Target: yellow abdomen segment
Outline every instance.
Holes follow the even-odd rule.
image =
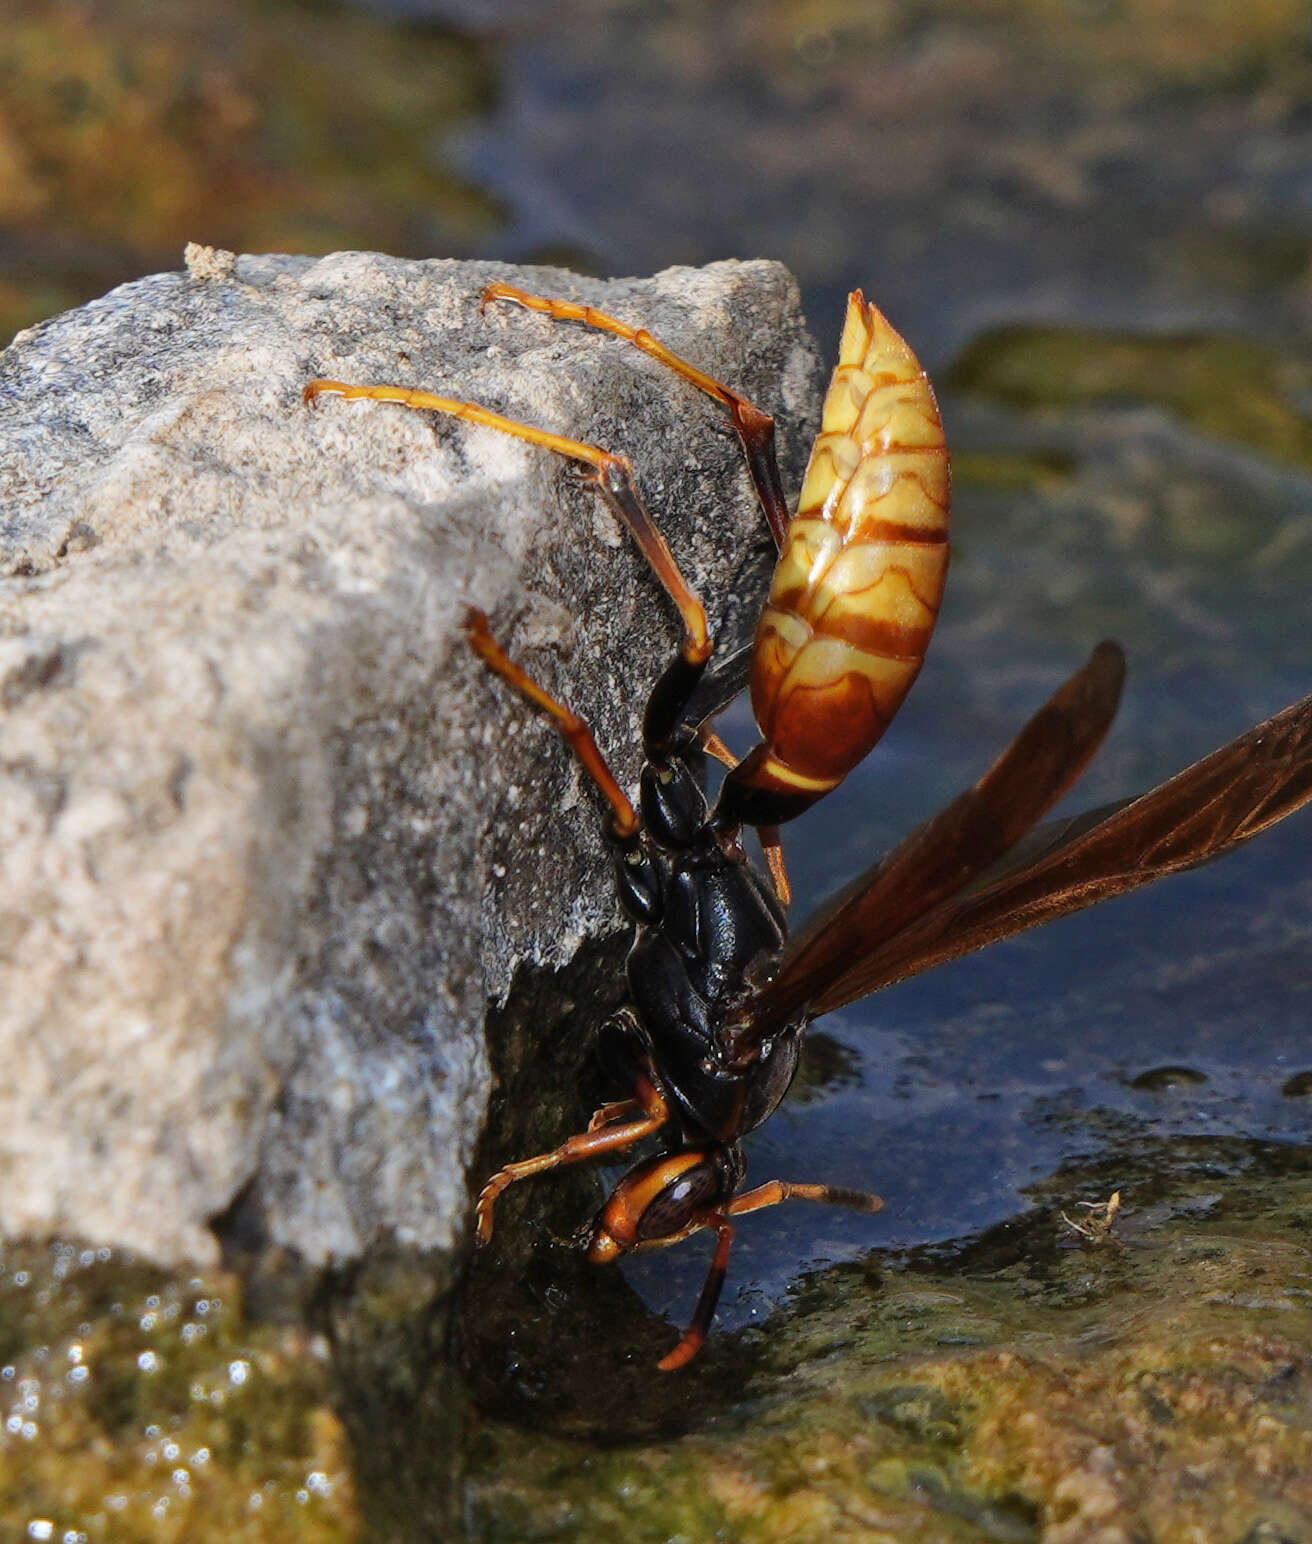
[[[869,752],[893,717],[921,666],[939,609],[948,558],[949,467],[945,440],[932,387],[909,346],[858,290],[850,296],[840,350],[799,502],[757,631],[751,687],[752,706],[770,755],[764,768],[773,782],[818,794],[833,786]]]

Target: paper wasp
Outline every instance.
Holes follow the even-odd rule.
[[[625,525],[683,619],[683,641],[645,704],[643,769],[636,809],[611,772],[585,721],[550,696],[502,652],[480,611],[467,612],[466,635],[482,661],[553,720],[608,805],[620,901],[636,929],[626,968],[630,1000],[600,1031],[600,1052],[623,1095],[553,1151],[510,1164],[487,1182],[477,1202],[477,1240],[490,1239],[496,1200],[511,1183],[560,1166],[621,1153],[650,1137],[658,1147],[620,1179],[584,1237],[595,1263],[707,1229],[717,1234],[713,1261],[687,1331],[659,1367],[683,1366],[702,1346],[725,1278],[735,1216],[794,1197],[878,1209],[879,1198],[823,1185],[773,1181],[744,1192],[743,1138],[773,1113],[790,1085],[806,1026],[816,1017],[967,951],[1222,854],[1312,799],[1312,696],[1289,708],[1142,797],[1042,826],[1037,823],[1078,777],[1110,728],[1125,674],[1120,647],[1105,642],[1029,721],[991,770],[788,936],[777,828],[835,787],[877,741],[919,671],[939,607],[947,561],[948,458],[934,392],[909,347],[858,291],[850,296],[839,356],[795,515],[790,518],[775,457],[773,419],[651,337],[592,308],[492,284],[482,302],[503,300],[621,337],[724,405],[742,444],[755,492],[781,555],[751,653],[751,701],[763,740],[737,765],[708,726],[742,685],[737,660],[714,669],[708,620],[642,502],[631,466],[620,455],[500,417],[483,407],[406,388],[313,381],[304,393],[385,400],[459,416],[569,457]],[[758,828],[771,877],[753,868],[740,844],[743,826]],[[714,803],[702,791],[707,752],[730,765]]]

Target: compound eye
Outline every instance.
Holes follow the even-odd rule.
[[[722,1186],[720,1176],[715,1166],[710,1163],[701,1163],[687,1170],[658,1193],[639,1218],[637,1229],[637,1239],[645,1242],[669,1237],[686,1229],[698,1214],[721,1197]]]

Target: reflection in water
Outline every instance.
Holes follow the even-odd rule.
[[[1133,1088],[1154,1091],[1172,1090],[1192,1085],[1205,1084],[1208,1080],[1206,1074],[1191,1068],[1179,1066],[1166,1066],[1151,1069],[1135,1077],[1130,1084]]]

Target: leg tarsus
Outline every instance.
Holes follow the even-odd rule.
[[[717,1230],[717,1244],[705,1282],[687,1329],[676,1347],[657,1363],[660,1371],[675,1371],[693,1359],[704,1343],[726,1278],[729,1254],[734,1230],[726,1215],[714,1213],[703,1224]]]
[[[357,385],[317,378],[306,385],[302,393],[303,401],[312,405],[320,396],[333,395],[348,400],[373,400],[393,403],[417,411],[433,411],[500,432],[593,467],[592,478],[604,477],[622,482],[632,479],[632,468],[626,459],[601,448],[542,430],[496,413],[476,403],[442,396],[422,389],[389,384]]]
[[[623,1124],[573,1135],[554,1150],[506,1165],[486,1182],[476,1202],[476,1241],[480,1247],[490,1242],[493,1231],[493,1210],[499,1197],[511,1184],[558,1167],[577,1163],[625,1149],[660,1129],[668,1119],[668,1106],[664,1097],[653,1084],[641,1079],[637,1098],[633,1102],[643,1110],[642,1118]]]

